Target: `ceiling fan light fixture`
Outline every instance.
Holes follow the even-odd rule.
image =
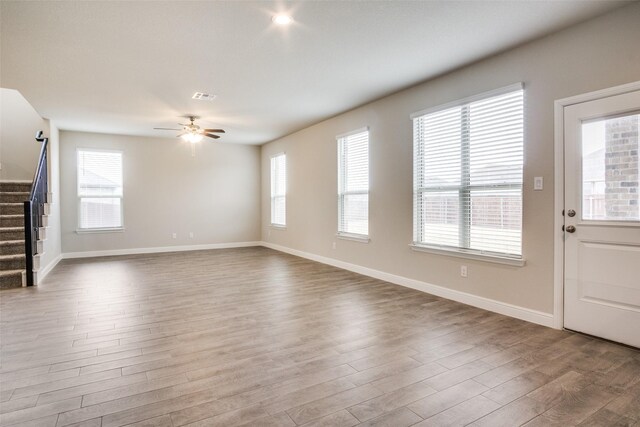
[[[202,128],[198,125],[195,124],[195,120],[200,118],[196,116],[186,116],[189,120],[189,124],[178,123],[183,129],[163,128],[153,128],[160,130],[166,130],[181,131],[177,136],[181,138],[183,141],[191,143],[192,145],[201,141],[206,137],[213,139],[219,139],[221,136],[216,134],[220,133],[224,134],[226,130],[218,128]]]
[[[272,17],[272,21],[277,25],[281,26],[285,26],[289,25],[293,22],[293,18],[289,15],[285,14],[277,14],[279,15],[275,15]]]
[[[203,137],[203,135],[195,132],[190,132],[185,134],[180,137],[184,140],[193,144],[202,141]]]

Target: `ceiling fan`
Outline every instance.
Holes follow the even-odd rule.
[[[153,128],[157,130],[164,130],[183,131],[176,136],[188,142],[195,143],[200,142],[205,137],[216,139],[221,137],[215,133],[225,133],[224,129],[204,129],[194,123],[200,117],[196,116],[187,116],[191,123],[185,124],[177,123],[182,126],[182,129],[168,128]]]

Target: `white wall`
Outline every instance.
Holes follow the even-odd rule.
[[[1,124],[0,135],[0,161],[2,165],[0,172],[0,180],[24,180],[29,181],[33,179],[40,152],[41,145],[34,139],[37,131],[42,130],[45,136],[49,137],[48,150],[48,171],[49,191],[52,197],[50,201],[50,212],[46,238],[44,242],[44,252],[41,256],[39,279],[49,272],[59,260],[61,252],[59,158],[59,135],[58,130],[54,123],[42,118],[25,98],[16,90],[0,88],[0,120]]]
[[[44,252],[40,261],[41,267],[40,272],[44,271],[45,275],[54,267],[60,259],[61,253],[61,234],[60,201],[60,175],[59,152],[60,143],[59,140],[59,131],[54,122],[48,121],[49,134],[48,153],[48,170],[49,174],[48,178],[49,188],[52,198],[49,202],[50,206],[50,212],[48,218],[48,225],[46,239],[44,242]],[[39,273],[42,279],[43,274]]]
[[[203,141],[197,147],[196,156],[192,157],[189,145],[178,138],[153,138],[61,131],[60,173],[62,230],[62,253],[126,250],[175,246],[221,244],[260,241],[260,148],[255,146],[236,145]],[[124,183],[124,232],[77,234],[76,148],[114,149],[123,151]],[[189,238],[189,232],[194,232],[194,238]],[[177,239],[172,239],[172,233],[177,233]]]
[[[553,235],[553,218],[554,100],[578,94],[640,80],[640,4],[636,3],[603,16],[456,71],[348,112],[270,143],[262,146],[262,236],[265,241],[292,249],[428,283],[545,313],[553,312]],[[526,111],[524,188],[523,251],[527,266],[515,267],[411,251],[409,245],[412,239],[412,127],[410,113],[522,81],[526,89]],[[335,239],[337,220],[336,194],[337,184],[336,147],[335,136],[365,126],[370,126],[370,244]],[[273,154],[286,151],[288,167],[287,228],[281,230],[269,228],[269,159]],[[534,176],[544,176],[545,191],[532,191]],[[459,272],[462,263],[468,265],[468,279],[461,278]]]
[[[16,90],[0,88],[0,180],[32,180],[34,175],[40,150],[40,144],[36,142],[34,138],[37,131],[41,130],[48,134],[48,123],[40,116],[23,96]]]

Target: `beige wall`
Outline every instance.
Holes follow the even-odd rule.
[[[192,157],[188,144],[176,138],[156,138],[110,135],[61,131],[60,174],[62,219],[62,253],[98,251],[256,241],[260,239],[260,206],[259,202],[260,182],[260,148],[255,146],[234,145],[204,141],[197,146],[196,156]],[[124,184],[124,232],[77,234],[76,155],[77,147],[123,150]],[[172,233],[177,233],[178,239],[172,239]],[[189,232],[194,232],[194,238],[189,238]]]
[[[553,252],[554,100],[582,93],[640,80],[640,5],[636,3],[609,14],[480,62],[343,114],[263,146],[262,151],[262,240],[294,249],[350,263],[547,313],[553,312]],[[412,125],[409,117],[411,113],[520,81],[524,82],[526,91],[523,248],[526,267],[515,267],[411,251],[409,247],[412,239]],[[336,135],[363,127],[370,126],[370,243],[366,244],[336,239],[337,221],[336,192]],[[269,159],[272,154],[286,151],[288,167],[287,229],[280,230],[269,228]],[[533,192],[533,176],[544,176],[545,190]],[[459,272],[462,263],[468,266],[468,279],[461,278]]]
[[[34,175],[40,150],[40,144],[35,141],[36,132],[41,130],[48,134],[48,123],[38,114],[27,100],[16,90],[0,88],[0,180],[32,180]]]

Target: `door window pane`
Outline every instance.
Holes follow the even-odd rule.
[[[621,117],[603,119],[582,123],[582,219],[587,220],[634,221],[640,221],[638,164],[640,113]]]

